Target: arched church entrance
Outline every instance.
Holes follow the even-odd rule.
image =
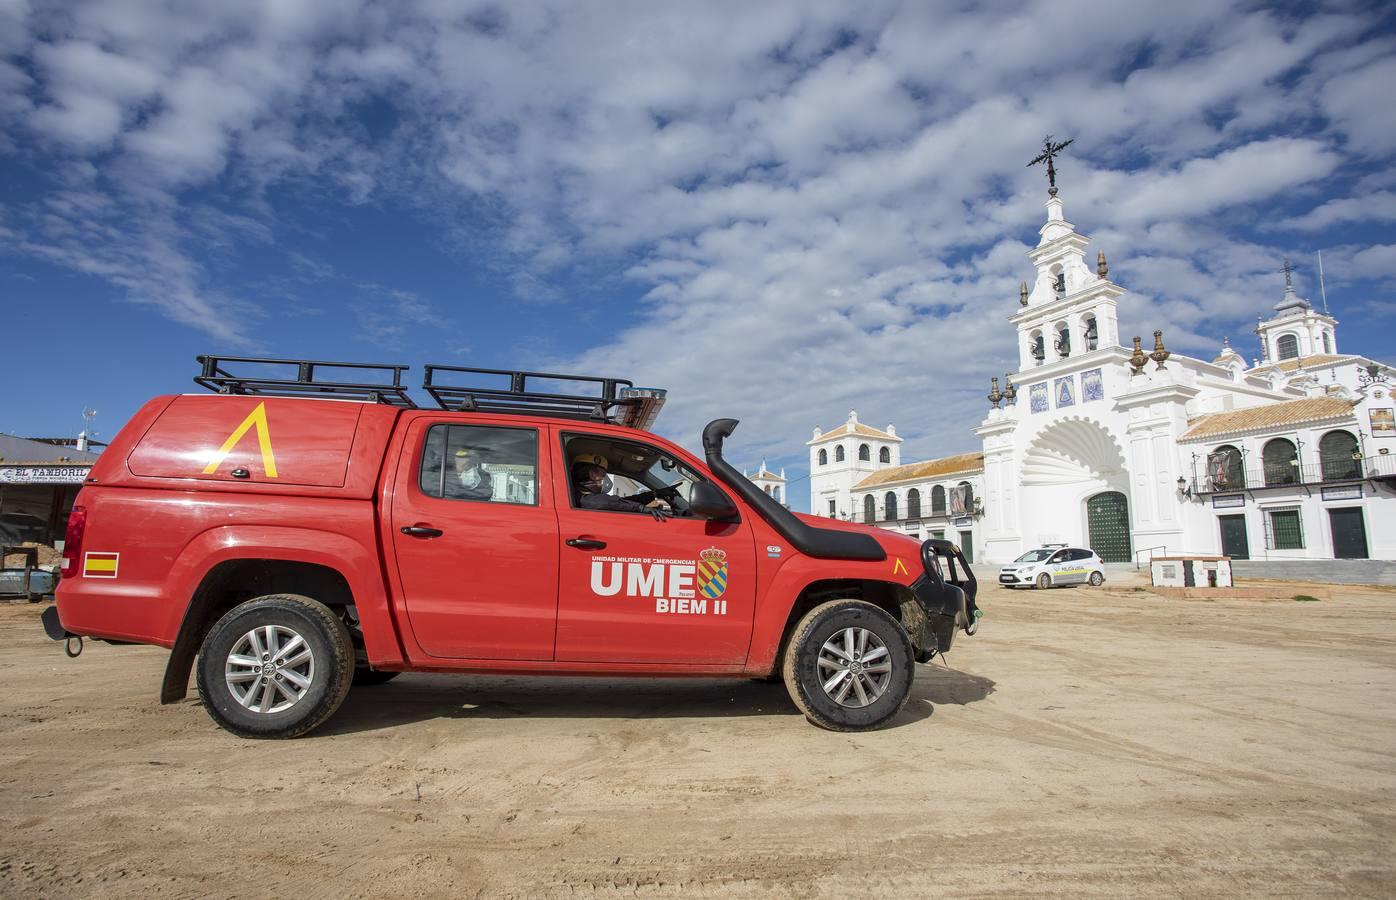
[[[1126,494],[1129,485],[1124,456],[1118,441],[1102,423],[1091,418],[1067,416],[1049,424],[1031,440],[1021,459],[1019,504],[1027,547],[1059,542],[1081,547],[1090,546],[1109,561],[1131,559],[1130,519]],[[1086,515],[1080,515],[1084,503]]]
[[[1132,557],[1128,500],[1122,492],[1108,491],[1090,497],[1087,501],[1087,517],[1090,548],[1106,562],[1129,562]]]

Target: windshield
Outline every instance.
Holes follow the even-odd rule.
[[[1015,560],[1016,563],[1020,563],[1039,562],[1047,559],[1056,551],[1052,549],[1038,549],[1024,554]]]

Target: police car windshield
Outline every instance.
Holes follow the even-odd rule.
[[[1055,549],[1038,549],[1024,554],[1014,561],[1018,563],[1037,562],[1048,559],[1055,551]]]

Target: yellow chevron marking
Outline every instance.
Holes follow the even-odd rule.
[[[269,479],[278,477],[269,431],[267,416],[264,402],[258,404],[230,435],[213,458],[203,470],[203,474],[214,474],[230,452],[250,429],[256,429],[265,474]]]

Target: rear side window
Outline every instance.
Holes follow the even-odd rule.
[[[1072,550],[1072,560],[1086,560],[1091,558],[1092,554],[1091,550],[1079,549]]]
[[[467,501],[536,505],[538,496],[538,440],[536,430],[504,427],[438,424],[431,427],[424,444],[419,470],[419,482],[422,492],[431,497]]]

